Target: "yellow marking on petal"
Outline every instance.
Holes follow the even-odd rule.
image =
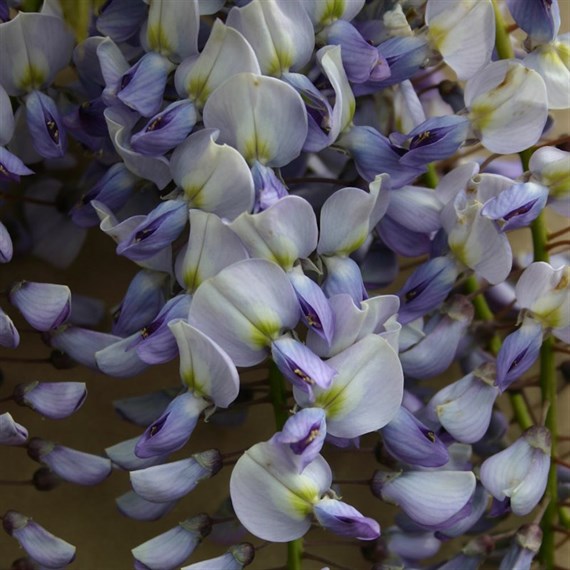
[[[304,518],[312,513],[314,504],[319,500],[318,491],[317,487],[306,482],[304,482],[302,486],[298,487],[293,491],[291,493],[291,505],[294,511]]]
[[[327,415],[327,418],[331,419],[339,415],[343,411],[346,401],[346,397],[344,393],[346,386],[332,386],[331,388],[318,394],[315,400],[315,406],[324,409]]]
[[[271,153],[267,142],[259,139],[256,132],[253,139],[249,139],[245,144],[243,155],[247,162],[251,164],[257,160],[262,164],[265,164],[271,157]]]
[[[191,369],[182,373],[182,379],[183,383],[187,385],[190,391],[194,392],[197,397],[201,397],[206,395],[205,386],[196,379]]]
[[[502,81],[495,87],[477,97],[472,104],[469,116],[473,124],[476,129],[483,130],[491,124],[495,115],[504,113],[503,106],[508,105],[522,87],[527,77],[532,71],[521,65],[515,65],[508,68]]]
[[[440,52],[447,37],[450,29],[434,24],[430,24],[428,31],[428,36],[431,41],[433,46]]]
[[[163,28],[161,24],[157,24],[148,27],[147,34],[147,39],[151,50],[161,54],[161,55],[168,56],[173,51],[168,38],[167,31]]]
[[[204,105],[210,93],[210,89],[207,86],[208,77],[202,76],[193,77],[188,83],[186,89],[186,90],[190,99],[192,100],[200,106]]]
[[[251,340],[253,344],[260,347],[260,348],[268,346],[274,340],[278,337],[281,329],[280,325],[277,319],[266,318],[266,319],[257,321],[252,323]]]
[[[541,174],[541,180],[549,189],[550,195],[556,198],[562,198],[570,194],[570,166],[565,158],[564,160],[547,165],[543,170]]]
[[[345,0],[328,0],[326,4],[325,8],[321,16],[319,23],[324,26],[330,25],[332,23],[342,17],[345,9]]]
[[[45,80],[45,76],[44,72],[40,69],[32,65],[28,65],[25,70],[20,80],[18,85],[22,90],[29,91],[35,90],[40,88],[43,84]]]
[[[275,56],[271,61],[268,68],[267,75],[276,77],[280,77],[283,73],[289,71],[290,68],[293,62],[293,55],[289,52],[284,52],[276,49]]]

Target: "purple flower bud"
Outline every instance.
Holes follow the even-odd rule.
[[[523,526],[518,530],[506,554],[503,558],[500,565],[499,570],[530,570],[532,561],[539,550],[542,542],[543,534],[538,524],[533,523]]]
[[[470,512],[463,518],[446,527],[440,531],[436,532],[435,536],[440,539],[444,540],[461,536],[470,530],[483,516],[487,508],[489,500],[489,495],[479,482],[468,504],[471,508]]]
[[[425,61],[428,49],[428,44],[424,38],[413,36],[402,36],[388,39],[380,44],[377,49],[381,57],[385,59],[391,71],[391,75],[385,79],[378,81],[369,81],[364,84],[354,85],[353,89],[356,96],[367,94],[374,93],[383,88],[391,85],[395,85],[412,77],[420,68]]]
[[[95,210],[90,203],[93,199],[106,205],[110,210],[115,211],[120,210],[131,196],[138,178],[130,172],[122,161],[111,166],[87,193],[83,195],[81,199],[74,207],[71,211],[71,217],[74,223],[82,227],[90,227],[99,224],[99,218]]]
[[[398,320],[403,324],[408,323],[438,307],[447,296],[454,284],[458,271],[454,261],[448,257],[437,257],[419,266],[408,279],[399,293],[401,304]]]
[[[74,413],[83,405],[87,396],[86,384],[79,382],[41,382],[36,381],[25,384],[21,384],[17,385],[14,391],[14,398],[18,404],[29,407],[41,414],[51,419],[62,419]]]
[[[392,146],[389,139],[370,126],[354,126],[340,138],[338,144],[349,151],[354,159],[357,170],[364,179],[370,182],[379,174],[384,172],[389,174],[393,188],[399,188],[413,181],[423,171],[423,167],[411,166],[405,166],[400,163],[400,155]]]
[[[51,346],[67,354],[77,362],[93,369],[97,369],[95,354],[105,348],[119,341],[120,337],[97,331],[93,331],[79,327],[65,325],[55,330],[50,332],[50,340]]]
[[[430,412],[436,416],[439,422],[457,441],[465,443],[472,443],[481,439],[487,430],[490,422],[494,403],[499,394],[499,389],[494,385],[495,379],[495,366],[489,362],[477,369],[472,373],[440,390],[430,401],[428,405]]]
[[[178,450],[188,441],[197,423],[199,416],[204,409],[208,407],[208,402],[190,392],[185,392],[174,399],[168,406],[162,415],[149,426],[140,438],[135,448],[135,453],[138,457],[145,458],[168,453]]]
[[[416,418],[405,408],[401,407],[395,417],[381,431],[384,445],[389,453],[398,460],[413,466],[438,467],[446,464],[449,460],[449,455],[446,447],[436,434]]]
[[[34,91],[26,97],[26,103],[27,123],[35,150],[44,158],[58,158],[63,156],[67,149],[67,135],[59,112],[55,103],[50,97],[39,91]]]
[[[142,521],[153,521],[162,517],[175,506],[176,502],[164,503],[154,503],[146,500],[139,496],[133,491],[129,491],[116,499],[116,503],[119,510],[126,517]]]
[[[28,439],[28,433],[27,429],[14,421],[10,413],[6,412],[0,415],[0,445],[21,445]]]
[[[255,192],[255,198],[254,213],[262,212],[282,198],[288,195],[287,189],[275,174],[272,169],[256,161],[251,168]]]
[[[521,2],[517,0],[505,0],[513,18],[519,27],[527,33],[532,47],[543,44],[547,44],[556,38],[560,25],[560,12],[557,0],[529,0],[526,2]]]
[[[188,314],[191,298],[189,295],[181,294],[169,300],[161,309],[156,318],[141,330],[137,338],[128,348],[136,347],[136,351],[139,358],[146,364],[157,364],[169,361],[177,355],[178,351],[176,340],[169,327],[169,323],[180,318],[186,319]]]
[[[300,465],[300,472],[317,457],[324,443],[326,435],[326,429],[325,412],[320,408],[307,408],[298,412],[287,420],[281,432],[278,432],[274,437],[274,441],[279,443],[288,445],[295,455],[299,457]]]
[[[148,270],[142,270],[135,275],[129,286],[121,304],[113,311],[112,333],[121,336],[127,336],[141,329],[155,318],[165,302],[163,288],[165,281],[165,274]]]
[[[18,308],[28,323],[39,331],[48,331],[57,327],[66,321],[70,314],[71,308],[71,290],[66,286],[53,284],[22,281],[13,286],[9,293],[9,301]]]
[[[206,514],[201,514],[179,523],[176,527],[165,532],[138,546],[131,551],[139,568],[146,570],[172,570],[179,567],[194,550],[204,537],[208,535],[211,529],[211,521]]]
[[[423,379],[431,378],[445,371],[450,365],[455,357],[459,343],[464,336],[465,331],[472,321],[474,314],[474,309],[472,304],[467,298],[457,295],[451,299],[450,303],[442,308],[443,315],[439,314],[432,317],[423,330],[425,336],[419,342],[409,349],[400,353],[400,358],[404,372],[408,377]],[[434,353],[438,355],[437,359],[433,357]]]
[[[158,111],[161,104],[168,73],[168,68],[166,60],[158,54],[150,52],[146,54],[120,78],[116,90],[117,96],[124,104],[146,117],[150,117]]]
[[[485,203],[481,211],[481,215],[493,220],[497,221],[502,232],[528,226],[541,212],[545,206],[548,198],[548,189],[544,186],[531,182],[515,184],[489,200]]]
[[[284,336],[272,342],[271,349],[272,357],[275,363],[284,376],[295,386],[308,394],[312,399],[313,385],[324,389],[328,388],[337,372],[323,361],[302,343],[288,336]]]
[[[162,463],[166,460],[167,455],[161,455],[148,458],[140,458],[135,455],[135,447],[139,438],[137,437],[123,441],[105,449],[105,453],[113,463],[113,465],[128,471],[132,471],[142,469]]]
[[[351,506],[338,500],[325,497],[319,501],[314,505],[313,512],[320,525],[338,535],[352,537],[362,540],[374,540],[380,536],[380,525],[374,520],[364,516],[357,510]]]
[[[461,511],[465,507],[472,495],[476,485],[476,480],[473,472],[455,471],[415,471],[392,473],[377,471],[374,476],[372,484],[372,491],[377,497],[392,503],[398,504],[411,519],[420,524],[432,527],[446,522]]]
[[[13,250],[13,245],[11,237],[5,225],[0,221],[0,263],[7,263],[12,260]]]
[[[349,294],[358,307],[362,301],[368,298],[359,267],[350,257],[332,256],[323,256],[322,259],[327,271],[327,275],[322,287],[325,294],[329,298],[335,295],[344,294]]]
[[[334,328],[334,316],[328,300],[320,287],[314,281],[307,277],[303,273],[293,269],[288,275],[300,305],[303,321],[308,328],[318,335],[329,345],[332,339]]]
[[[113,405],[117,413],[124,419],[137,425],[145,428],[153,422],[158,417],[163,414],[167,407],[177,394],[179,390],[178,386],[171,388],[114,401]]]
[[[496,384],[502,392],[533,365],[539,354],[542,343],[543,335],[543,326],[528,316],[516,331],[508,335],[504,341],[497,357],[497,373]]]
[[[153,256],[171,244],[181,233],[188,220],[188,208],[186,202],[179,200],[167,200],[156,207],[146,216],[142,220],[117,246],[117,254],[122,255],[134,261],[143,261]]]
[[[481,481],[487,490],[499,501],[510,499],[510,506],[514,514],[523,516],[531,512],[543,496],[546,486],[550,464],[551,442],[550,432],[545,427],[532,427],[510,446],[503,451],[490,457],[483,462],[480,473]]]
[[[78,451],[38,438],[32,438],[28,445],[28,455],[33,459],[43,463],[64,480],[80,485],[94,485],[99,483],[110,475],[112,468],[111,462],[109,459]]]
[[[3,528],[10,535],[17,539],[21,546],[31,558],[43,566],[50,569],[59,569],[64,567],[71,563],[75,557],[76,548],[67,542],[55,536],[36,523],[30,518],[15,511],[8,511],[3,517]]]
[[[222,456],[218,450],[213,449],[208,451],[195,454],[192,457],[171,463],[149,467],[130,472],[131,483],[135,492],[144,499],[154,502],[169,502],[177,500],[192,491],[201,480],[214,476],[222,468]]]
[[[338,20],[324,29],[327,45],[340,45],[343,67],[345,68],[348,80],[355,83],[363,83],[367,81],[381,81],[391,76],[390,69],[386,61],[375,47],[367,42],[353,25],[343,20]]]
[[[16,348],[19,344],[20,340],[20,336],[10,317],[0,308],[0,346],[3,346],[7,348]]]
[[[181,100],[171,104],[162,111],[151,118],[142,130],[131,136],[131,145],[134,150],[144,155],[153,156],[161,155],[182,143],[190,133],[196,122],[197,116],[194,104],[189,100]]]
[[[183,567],[181,570],[211,570],[215,568],[217,570],[241,570],[248,565],[254,560],[255,553],[255,549],[250,543],[242,543],[232,547],[222,556],[200,562]]]
[[[147,7],[137,3],[133,4],[130,0],[108,0],[100,7],[95,23],[97,30],[104,36],[108,36],[116,42],[123,42],[127,40],[140,30],[143,23],[147,15]]]
[[[432,161],[444,159],[454,154],[468,136],[469,122],[466,118],[453,115],[447,116],[430,118],[416,127],[406,135],[395,134],[391,135],[392,141],[402,154],[400,161],[401,165],[418,167]]]
[[[389,551],[396,554],[405,560],[412,560],[421,561],[437,554],[441,546],[441,542],[435,537],[433,532],[405,532],[395,527],[388,529],[385,535],[387,538],[387,544]]]
[[[18,157],[11,153],[3,147],[0,146],[0,182],[20,182],[20,176],[32,175],[34,172],[27,167],[25,165]]]

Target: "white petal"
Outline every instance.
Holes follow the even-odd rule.
[[[492,152],[504,154],[519,152],[535,144],[541,136],[548,116],[547,96],[545,83],[538,73],[517,62],[509,60],[501,60],[487,65],[467,82],[464,95],[466,105],[469,109],[469,117],[475,130],[479,132],[482,144]]]
[[[260,362],[267,356],[267,348],[283,329],[294,329],[300,317],[300,308],[294,291],[284,271],[278,266],[270,261],[259,259],[249,259],[234,264],[203,283],[197,290],[193,298],[189,315],[189,322],[201,330],[221,346],[238,366],[250,366]]]
[[[227,18],[227,24],[241,32],[252,46],[257,56],[263,74],[268,75],[279,76],[285,71],[301,69],[310,60],[314,46],[314,31],[310,20],[300,3],[295,0],[253,0],[243,7],[233,7],[230,11]]]
[[[490,61],[495,42],[495,18],[491,0],[457,0],[451,4],[448,0],[428,0],[426,8],[425,20],[428,25],[428,37],[442,55],[445,62],[456,72],[458,79],[464,80],[469,78],[482,67]]]
[[[180,354],[180,375],[184,383],[198,396],[207,396],[217,406],[226,408],[237,397],[239,390],[239,378],[236,368],[227,354],[212,340],[197,329],[182,320],[176,320],[169,323],[169,327],[177,342]]]
[[[328,198],[321,209],[320,220],[320,236],[317,251],[322,255],[346,255],[358,249],[365,241],[370,230],[369,224],[370,220],[370,214],[374,206],[377,196],[357,188],[350,187],[341,189]]]
[[[297,259],[308,257],[316,248],[318,232],[317,224],[313,208],[305,199],[297,196],[286,196],[261,213],[253,214],[243,213],[229,226],[242,240],[252,257],[260,257],[268,259],[280,265],[288,271]]]
[[[545,82],[548,96],[548,105],[549,109],[566,109],[570,108],[570,93],[569,89],[570,81],[570,34],[564,34],[564,36],[560,36],[556,41],[540,46],[524,58],[523,63],[529,68],[533,69],[539,73]]]
[[[250,211],[254,201],[254,187],[252,175],[245,161],[239,152],[229,146],[217,144],[218,131],[211,129],[205,129],[192,135],[174,151],[170,163],[173,179],[183,188],[190,207],[214,213],[221,217],[232,219],[244,211]]]
[[[300,96],[292,87],[281,81],[270,77],[260,76],[250,73],[241,73],[230,78],[214,91],[205,105],[203,115],[205,127],[220,129],[220,140],[236,148],[248,162],[252,163],[256,160],[268,166],[282,166],[289,163],[300,154],[307,134],[307,118],[304,104]]]
[[[267,442],[256,444],[242,455],[233,469],[230,482],[230,490],[233,506],[240,521],[251,533],[260,538],[274,542],[287,542],[303,536],[310,527],[312,506],[330,486],[332,479],[330,468],[320,454],[298,475],[296,465],[278,446]]]
[[[190,291],[194,291],[203,281],[218,274],[224,268],[236,262],[247,258],[247,253],[238,236],[215,215],[198,210],[192,209],[190,213],[190,234],[187,248],[176,269],[177,280]]]
[[[187,96],[202,107],[211,92],[232,75],[243,72],[261,73],[255,54],[251,46],[240,32],[216,19],[204,48],[198,57],[184,62],[178,67],[175,77],[176,87],[179,94]]]
[[[74,38],[63,20],[54,16],[32,12],[19,12],[14,18],[0,25],[0,50],[4,64],[0,66],[0,83],[9,95],[19,95],[23,92],[28,91],[49,85],[57,73],[69,63],[74,45]]]
[[[338,373],[329,389],[314,388],[315,401],[312,405],[308,400],[307,395],[296,389],[294,391],[295,398],[300,405],[305,406],[322,407],[327,413],[327,432],[336,437],[351,438],[379,429],[388,423],[397,412],[403,397],[403,373],[397,354],[386,340],[376,335],[369,335],[326,362]]]
[[[200,21],[199,19],[198,0],[186,0],[182,3],[178,0],[151,0],[145,39],[149,50],[162,54],[176,63],[191,55],[197,53],[198,35]]]

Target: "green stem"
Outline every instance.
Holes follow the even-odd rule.
[[[510,59],[514,58],[514,51],[510,40],[510,36],[506,28],[497,0],[492,0],[495,16],[495,29],[496,33],[495,40],[495,45],[499,59]]]
[[[429,163],[427,166],[427,171],[423,176],[423,180],[427,187],[435,189],[439,183],[439,179],[434,163]]]
[[[514,416],[518,424],[522,430],[526,430],[534,425],[534,423],[526,402],[521,393],[511,393],[510,392],[509,397]],[[494,316],[485,299],[483,294],[479,294],[472,300],[474,307],[476,316],[482,320],[490,322],[494,320]],[[497,356],[501,347],[502,341],[496,332],[489,341],[489,349],[493,355]],[[476,292],[479,288],[476,277],[472,275],[466,280],[466,287],[469,293]]]
[[[276,428],[277,430],[281,430],[288,418],[286,388],[284,380],[280,372],[275,364],[271,363],[269,367],[269,376],[270,398],[273,406]],[[303,549],[303,539],[301,538],[287,543],[287,570],[302,570],[301,564]]]
[[[548,401],[549,407],[546,419],[546,427],[550,430],[552,441],[552,456],[556,455],[557,426],[556,419],[557,414],[556,371],[553,354],[553,340],[551,336],[543,342],[540,355],[540,381],[543,404]],[[539,555],[546,570],[553,570],[555,566],[555,555],[554,526],[556,522],[557,512],[557,490],[556,467],[552,461],[549,473],[546,492],[550,500],[542,519],[543,540]],[[497,0],[492,0],[495,14],[496,32],[496,38],[495,42],[497,53],[500,59],[512,59],[515,54],[498,5]],[[548,237],[548,233],[542,212],[534,221],[531,226],[534,255],[534,261],[549,262],[549,256],[546,248]],[[527,420],[521,412],[522,396],[514,394],[510,399],[516,416],[517,410],[523,421]],[[534,149],[527,149],[519,153],[524,172],[529,169],[529,161]]]
[[[554,338],[549,336],[542,344],[540,355],[540,378],[542,402],[550,402],[546,418],[545,425],[550,430],[552,456],[556,456],[557,442],[557,412],[556,369],[553,352]],[[557,495],[557,481],[556,464],[551,462],[547,485],[546,493],[549,498],[549,503],[542,520],[543,539],[540,554],[541,559],[547,570],[554,568],[555,556],[555,533],[553,527],[557,521],[558,502]]]
[[[302,558],[303,550],[303,538],[289,542],[287,545],[287,551],[288,555],[287,562],[287,570],[302,570],[301,562]]]

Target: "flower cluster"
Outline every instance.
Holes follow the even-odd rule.
[[[217,513],[195,513],[169,530],[131,549],[137,570],[240,570],[268,543],[289,543],[287,569],[300,570],[302,559],[345,569],[302,543],[317,526],[356,545],[350,568],[424,568],[445,542],[463,536],[462,550],[429,568],[475,570],[487,559],[499,559],[503,570],[528,568],[538,551],[547,568],[554,568],[554,530],[568,524],[570,514],[556,503],[566,493],[569,465],[558,457],[556,412],[557,384],[555,355],[570,341],[570,272],[565,255],[549,253],[570,243],[545,229],[545,208],[568,217],[570,205],[570,158],[565,139],[556,140],[550,110],[570,108],[570,34],[561,34],[558,0],[371,0],[110,0],[88,8],[88,27],[75,35],[68,25],[78,14],[57,0],[0,2],[0,197],[7,205],[0,222],[0,263],[31,255],[60,269],[72,267],[89,232],[107,235],[136,270],[120,304],[108,312],[101,300],[80,295],[63,284],[28,281],[7,282],[0,317],[0,346],[17,349],[23,329],[39,332],[51,351],[47,364],[59,369],[81,365],[111,377],[126,378],[174,360],[179,362],[179,383],[112,403],[117,413],[145,431],[106,449],[104,458],[35,436],[17,421],[17,409],[0,413],[0,445],[22,446],[41,466],[31,482],[45,491],[62,482],[95,486],[117,470],[128,471],[132,488],[116,501],[125,516],[144,521],[160,519],[204,480],[231,469],[227,501]],[[10,509],[2,517],[3,527],[27,553],[13,568],[64,568],[74,560],[76,549],[25,515]],[[85,382],[20,382],[1,403],[25,405],[48,419],[60,420],[78,411],[88,395]],[[201,419],[235,430],[265,403],[273,406],[276,429],[259,420],[242,450],[205,449],[173,460],[171,455],[184,449]],[[347,482],[334,478],[330,462],[335,452],[366,454],[366,442],[373,443],[378,470]],[[392,525],[381,531],[373,501],[363,514],[344,495],[352,483],[368,485],[374,497],[400,507]],[[543,418],[536,418],[524,391],[538,380],[531,372],[540,354]],[[530,227],[534,255],[514,256],[510,231]],[[217,558],[195,563],[202,540],[220,541],[230,548]],[[496,405],[508,393],[518,427],[509,431],[506,407]],[[492,529],[511,512],[510,532],[497,533]],[[515,517],[528,515],[536,520],[523,526]]]

